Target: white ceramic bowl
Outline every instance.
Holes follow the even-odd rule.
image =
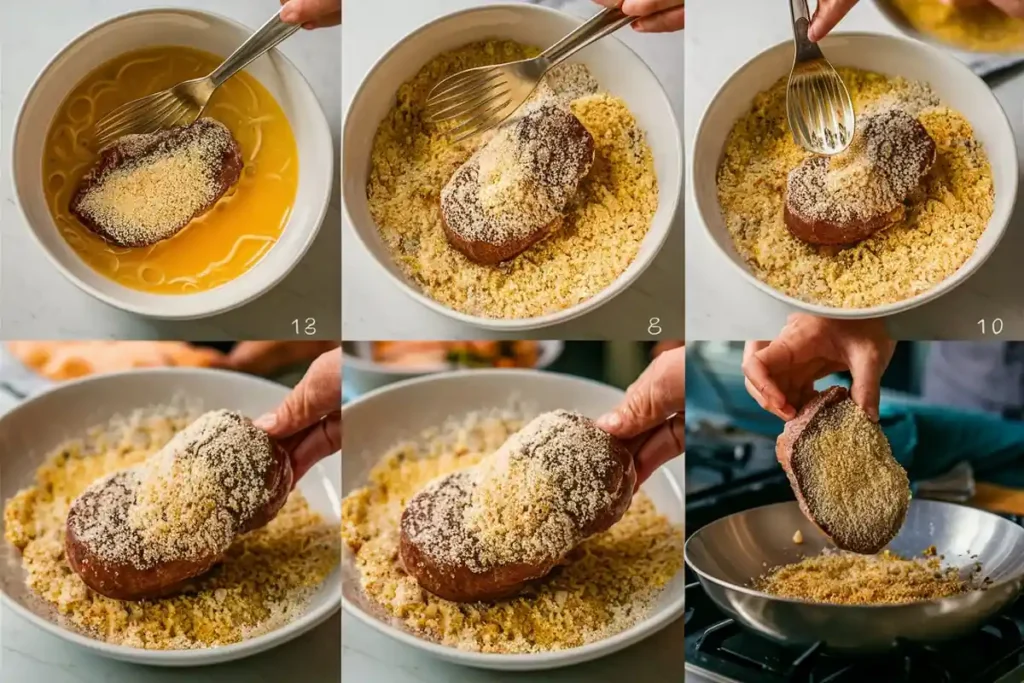
[[[964,115],[973,127],[975,135],[984,145],[992,168],[995,190],[995,201],[993,214],[972,255],[954,274],[927,291],[899,302],[864,308],[841,308],[805,302],[785,294],[756,278],[736,250],[723,218],[717,196],[716,176],[727,138],[735,122],[749,111],[754,96],[767,89],[791,70],[793,56],[792,42],[784,42],[757,55],[727,80],[709,105],[698,128],[693,146],[691,175],[694,200],[700,224],[706,229],[712,241],[746,280],[765,293],[796,308],[821,316],[837,318],[872,318],[885,316],[913,308],[947,293],[975,273],[996,248],[1008,224],[1017,194],[1018,164],[1012,128],[1002,108],[986,84],[959,61],[941,50],[904,38],[872,34],[832,34],[822,42],[823,51],[834,65],[858,68],[929,83],[944,102]]]
[[[394,104],[397,88],[412,77],[435,55],[473,41],[496,37],[539,46],[552,45],[582,23],[579,19],[549,8],[524,3],[479,7],[457,12],[434,20],[402,39],[378,60],[360,85],[345,116],[343,139],[343,209],[353,231],[391,281],[421,304],[452,319],[481,328],[507,331],[537,329],[565,322],[597,308],[625,290],[649,266],[667,238],[680,197],[682,185],[682,147],[680,128],[663,88],[644,61],[611,35],[582,50],[571,61],[586,64],[603,88],[626,101],[652,148],[659,187],[659,206],[634,262],[608,287],[586,301],[556,313],[525,319],[497,319],[464,314],[433,300],[401,272],[380,237],[368,207],[366,189],[371,167],[370,156],[376,129]]]
[[[282,385],[243,374],[209,369],[140,369],[61,384],[30,399],[0,417],[0,498],[4,501],[33,482],[35,471],[54,448],[68,439],[80,437],[89,428],[106,422],[113,415],[130,413],[133,409],[164,404],[176,396],[199,402],[203,409],[227,408],[255,417],[275,408],[289,391]],[[271,632],[239,643],[216,648],[172,651],[147,650],[108,644],[61,626],[51,608],[33,595],[25,584],[19,552],[0,537],[0,601],[13,612],[55,636],[111,658],[148,665],[167,666],[193,666],[214,664],[242,658],[287,642],[318,625],[337,611],[340,594],[340,567],[333,572],[315,594],[306,612],[294,621]],[[330,520],[340,520],[340,466],[338,454],[319,462],[297,485],[314,509]]]
[[[571,376],[527,370],[476,370],[441,374],[402,382],[369,394],[343,407],[343,420],[346,425],[344,456],[342,460],[342,485],[344,495],[365,484],[370,469],[388,448],[405,439],[417,439],[425,429],[440,426],[448,419],[491,407],[504,408],[514,399],[537,411],[571,408],[594,418],[619,404],[624,392],[603,384]],[[630,628],[601,641],[567,650],[534,654],[507,655],[470,652],[430,642],[394,624],[365,596],[360,586],[359,573],[349,550],[342,548],[342,605],[361,622],[398,641],[454,663],[482,668],[519,671],[548,669],[588,661],[620,650],[664,628],[682,614],[684,606],[684,573],[682,569],[664,590],[648,617]],[[674,523],[684,523],[684,496],[681,483],[663,466],[641,488],[649,495],[659,511]]]
[[[445,365],[422,367],[395,367],[379,364],[372,360],[371,342],[352,342],[343,345],[344,383],[347,389],[357,396],[390,384],[404,380],[451,370]],[[564,348],[564,341],[538,341],[539,353],[535,369],[546,369],[560,356]]]
[[[313,91],[296,67],[276,49],[251,64],[247,70],[272,93],[289,120],[299,153],[299,183],[292,213],[277,243],[258,264],[239,277],[213,290],[185,295],[152,294],[125,287],[96,272],[77,255],[60,234],[47,207],[42,184],[42,163],[44,144],[53,116],[69,92],[96,67],[126,52],[156,45],[181,45],[227,56],[255,31],[232,20],[207,12],[181,9],[154,9],[129,13],[99,24],[72,41],[51,60],[30,89],[15,123],[12,151],[12,177],[17,201],[30,231],[57,269],[81,289],[112,306],[148,317],[172,319],[194,319],[225,312],[255,299],[280,282],[302,258],[314,240],[327,211],[332,189],[334,146],[327,121]]]

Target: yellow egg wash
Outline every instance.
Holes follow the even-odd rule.
[[[98,272],[132,289],[163,294],[187,294],[211,289],[237,278],[260,260],[276,242],[289,218],[297,191],[299,164],[297,147],[286,116],[269,91],[247,72],[239,73],[217,90],[204,114],[228,126],[241,149],[244,166],[240,180],[210,210],[173,237],[148,247],[124,248],[107,243],[82,224],[70,211],[70,202],[81,179],[99,158],[91,139],[95,122],[120,105],[172,86],[182,81],[207,75],[217,67],[223,58],[191,48],[165,45],[124,54],[90,73],[66,98],[54,118],[47,136],[43,166],[43,180],[50,211],[63,237],[79,256]]]
[[[941,0],[892,0],[894,5],[914,28],[923,33],[931,35],[955,46],[969,50],[985,52],[1019,52],[1024,46],[1024,20],[1012,18],[992,4],[984,3],[969,7],[955,7]]]

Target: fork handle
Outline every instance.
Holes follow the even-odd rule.
[[[810,41],[808,37],[808,32],[811,16],[807,0],[790,0],[795,44],[796,44],[796,61],[804,61],[814,59],[823,58],[823,54],[817,44]]]
[[[209,76],[217,88],[253,61],[298,31],[300,26],[287,23],[281,20],[279,14],[275,15],[250,37]]]
[[[560,63],[591,43],[622,28],[634,22],[638,18],[626,15],[618,8],[609,8],[600,12],[542,53],[540,57],[547,59],[552,67]]]

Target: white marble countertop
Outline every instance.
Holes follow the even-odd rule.
[[[695,2],[688,9],[688,46],[689,68],[686,74],[685,137],[689,150],[703,113],[721,84],[750,58],[769,47],[792,37],[789,11],[784,3],[755,0],[730,0],[726,2]],[[1021,305],[1024,277],[1018,258],[1024,249],[1024,216],[1019,208],[996,252],[980,270],[958,288],[935,301],[886,320],[891,334],[897,339],[969,339],[982,337],[978,320],[1001,318],[1004,322],[1003,338],[1024,338],[1024,309]],[[773,339],[793,309],[747,284],[712,244],[699,220],[688,188],[685,210],[690,219],[686,239],[687,271],[687,338],[706,340]],[[1024,120],[1020,114],[1024,100],[1024,72],[1018,69],[995,85],[994,92],[1009,115],[1017,138],[1019,158],[1024,147]],[[898,33],[868,0],[861,1],[840,25],[840,30]]]
[[[343,339],[442,339],[491,338],[498,334],[457,323],[429,310],[412,300],[390,281],[359,242],[343,218]],[[683,219],[679,211],[673,232],[656,260],[632,287],[598,310],[570,322],[533,333],[515,333],[515,337],[578,339],[618,338],[639,339],[647,336],[649,318],[658,317],[664,322],[660,339],[682,338],[683,244],[681,236]],[[376,2],[353,2],[346,5],[342,67],[343,106],[347,108],[364,75],[387,49],[413,29],[439,16],[470,6],[493,4],[493,0],[392,0],[386,4],[386,17]],[[643,35],[625,29],[616,34],[650,65],[670,96],[677,116],[683,116],[683,34]],[[597,6],[588,0],[534,0],[536,4],[557,7],[581,17],[593,15]]]
[[[205,668],[165,669],[139,666],[107,659],[49,634],[3,606],[0,610],[0,681],[7,683],[170,683],[180,681],[190,683],[280,683],[294,678],[296,672],[302,671],[302,681],[312,683],[338,683],[340,678],[339,642],[341,638],[341,616],[338,612],[317,628],[284,645],[242,660]],[[22,393],[32,393],[44,389],[47,383],[27,373],[0,350],[0,382],[13,385]],[[18,404],[19,399],[0,387],[0,415]],[[0,472],[3,466],[4,454],[0,454]]]
[[[47,0],[43,2],[4,2],[0,14],[0,42],[3,50],[0,136],[4,150],[0,184],[0,234],[3,243],[0,257],[0,314],[5,338],[101,338],[144,339],[151,338],[223,340],[288,338],[294,335],[291,320],[315,316],[322,338],[337,338],[340,333],[339,253],[340,249],[340,189],[336,191],[318,238],[304,259],[282,283],[256,301],[229,313],[198,321],[155,321],[114,309],[81,291],[57,271],[31,236],[15,203],[9,173],[9,151],[15,116],[34,79],[57,51],[85,30],[103,20],[131,10],[172,5],[212,10],[257,29],[269,18],[278,4],[276,0]],[[310,82],[330,122],[336,149],[340,150],[340,45],[338,28],[297,34],[280,47]]]

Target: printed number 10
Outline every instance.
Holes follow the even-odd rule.
[[[988,334],[989,332],[993,335],[1000,335],[1003,330],[1003,321],[1000,317],[992,320],[991,325],[987,325],[984,319],[979,320],[977,324],[980,326],[982,335]]]

